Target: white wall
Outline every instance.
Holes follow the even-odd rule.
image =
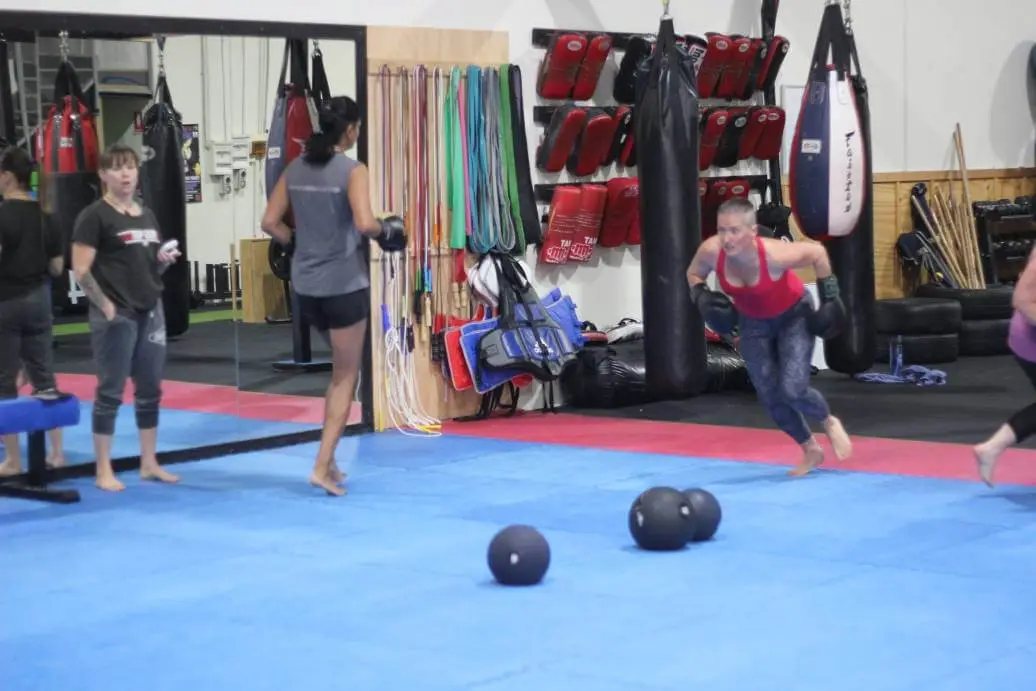
[[[864,73],[870,87],[875,171],[931,170],[955,165],[951,157],[953,124],[961,122],[970,168],[1033,166],[1033,124],[1025,87],[1025,59],[1032,42],[1032,5],[1021,0],[870,0],[853,3],[852,15]],[[571,29],[652,32],[657,29],[661,3],[624,0],[536,0],[486,2],[482,0],[394,0],[390,3],[347,3],[312,0],[307,3],[257,3],[235,0],[213,3],[202,0],[183,0],[176,4],[115,0],[101,8],[106,13],[301,22],[502,30],[510,33],[511,60],[523,68],[530,148],[534,151],[541,129],[532,125],[531,108],[538,102],[533,90],[536,69],[544,51],[530,46],[532,27],[561,27]],[[601,251],[591,265],[537,270],[543,284],[560,284],[578,302],[581,316],[603,325],[641,313],[639,268],[635,249]],[[759,34],[759,0],[671,0],[671,10],[680,33],[719,31]],[[792,43],[777,86],[804,84],[824,2],[820,0],[783,0],[776,29]],[[262,192],[253,184],[241,203],[228,204],[210,190],[203,208],[192,209],[192,226],[216,234],[229,225],[239,236],[251,234],[257,225],[255,195]],[[255,78],[242,68],[228,69],[225,92],[234,95],[227,119],[231,128],[258,127],[259,98],[244,96],[240,86]],[[198,39],[175,39],[183,84],[172,84],[189,121],[188,103],[197,96],[198,55]],[[39,9],[58,12],[97,12],[97,5],[89,0],[40,0]],[[21,9],[13,0],[0,0],[0,8]],[[222,45],[228,56],[241,56],[241,49]],[[210,52],[219,55],[220,39],[212,39]],[[238,65],[242,58],[228,57],[225,63]],[[350,71],[331,74],[335,80]]]

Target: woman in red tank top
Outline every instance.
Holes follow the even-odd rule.
[[[719,206],[716,235],[702,243],[687,272],[693,299],[712,329],[731,332],[736,318],[740,349],[758,396],[779,428],[793,438],[803,450],[803,461],[789,473],[802,476],[823,462],[824,452],[811,430],[807,418],[821,423],[837,456],[842,460],[851,454],[851,441],[838,418],[833,416],[824,397],[810,385],[812,355],[817,337],[829,337],[836,333],[845,312],[825,248],[820,243],[802,242],[791,243],[758,236],[754,205],[746,199],[732,199]],[[812,267],[817,275],[821,302],[817,310],[794,269]],[[704,281],[715,270],[722,293],[710,291]]]

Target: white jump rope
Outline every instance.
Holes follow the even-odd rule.
[[[390,421],[393,427],[408,436],[441,436],[441,422],[425,410],[420,400],[412,345],[419,325],[413,322],[409,298],[415,289],[411,282],[414,261],[409,250],[396,253],[383,253],[380,259],[382,272],[382,300],[381,329],[385,375],[383,384]],[[409,218],[417,218],[416,209],[412,209],[409,194],[411,175],[417,173],[417,180],[423,182],[419,171],[411,171],[411,151],[418,152],[423,138],[427,135],[415,118],[404,117],[416,103],[417,89],[425,89],[424,80],[417,80],[417,67],[413,77],[401,68],[397,77],[400,88],[391,90],[392,76],[388,66],[383,66],[380,73],[382,116],[381,159],[382,163],[381,209],[404,208]],[[393,184],[393,171],[401,171],[401,183],[397,189]],[[435,98],[433,128],[438,124],[439,99]],[[427,234],[427,227],[413,230]],[[435,156],[439,156],[438,137]],[[428,224],[425,217],[420,223]]]

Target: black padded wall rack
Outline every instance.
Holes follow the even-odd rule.
[[[555,188],[564,187],[578,187],[588,184],[604,185],[608,181],[589,180],[584,182],[538,184],[534,185],[534,192],[537,202],[547,204],[551,203]],[[765,175],[739,175],[711,176],[701,175],[699,179],[704,180],[714,180],[731,181],[735,180],[744,181],[752,190],[763,193],[769,183],[769,177]]]
[[[630,38],[634,36],[648,34],[640,34],[594,30],[553,29],[537,28],[532,28],[532,46],[538,48],[548,48],[553,35],[566,33],[571,34],[581,34],[589,37],[606,35],[611,37],[613,48],[619,50],[625,50]]]

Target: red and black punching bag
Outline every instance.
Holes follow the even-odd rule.
[[[66,273],[53,282],[53,305],[67,313],[85,313],[89,304],[88,299],[71,278],[71,239],[76,218],[82,210],[102,196],[98,174],[99,145],[94,113],[84,93],[74,67],[68,60],[63,60],[59,66],[55,81],[54,100],[42,125],[36,133],[36,154],[40,177],[40,200],[45,211],[51,214],[63,234],[66,247]]]

